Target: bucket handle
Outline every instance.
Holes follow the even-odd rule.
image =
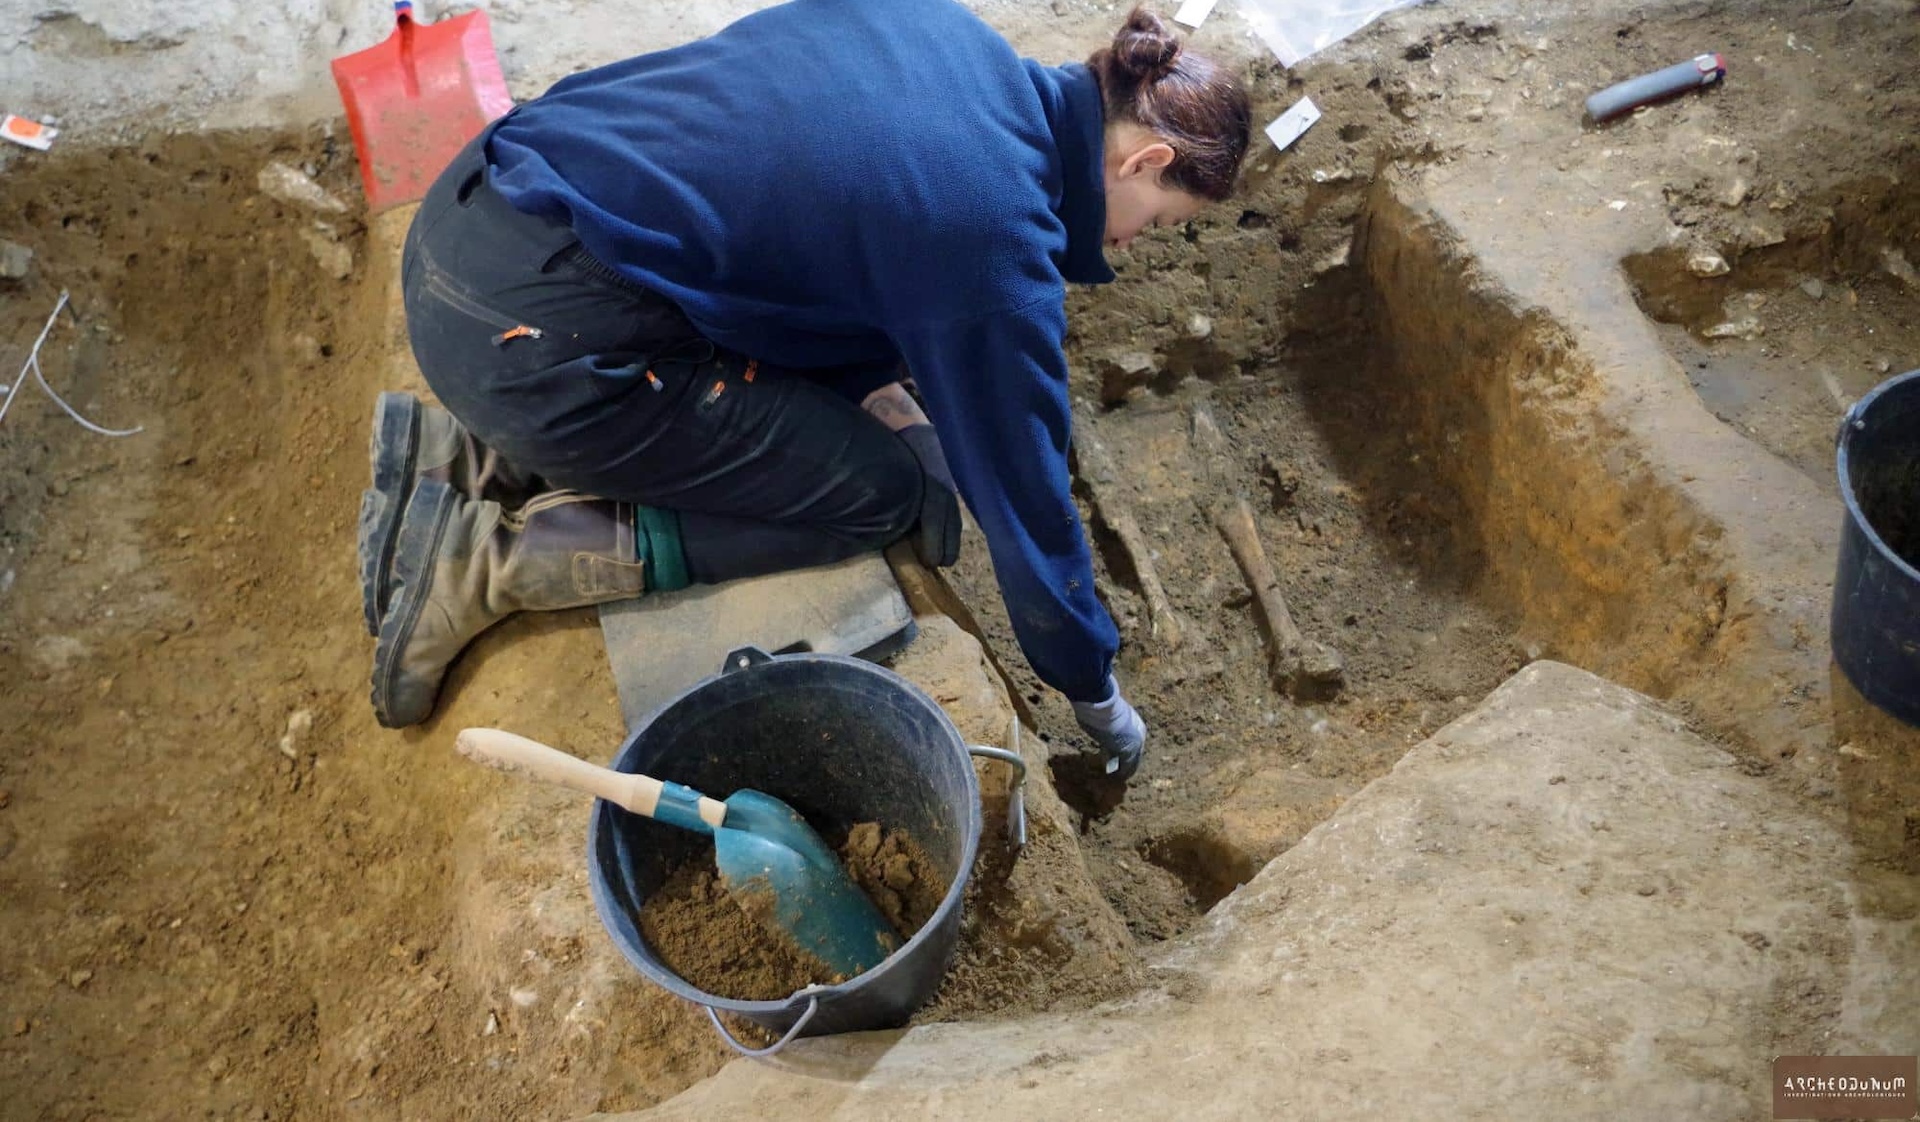
[[[817,995],[810,998],[808,1007],[781,1038],[769,1046],[758,1049],[749,1049],[731,1034],[720,1020],[713,1006],[702,1006],[714,1028],[731,1048],[743,1056],[750,1058],[766,1058],[777,1054],[799,1035],[816,1013],[819,1005],[819,999]]]
[[[1014,768],[1015,780],[1009,797],[1008,816],[1009,848],[1016,854],[1024,849],[1027,839],[1027,821],[1024,803],[1024,785],[1027,769],[1026,763],[1019,751],[1020,737],[1020,722],[1016,715],[1010,725],[1011,750],[970,744],[967,749],[971,756],[989,758],[1005,763]]]
[[[723,661],[720,672],[724,676],[756,665],[773,661],[773,656],[758,647],[747,646],[730,651]]]

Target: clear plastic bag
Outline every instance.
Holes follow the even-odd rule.
[[[1387,12],[1418,3],[1422,0],[1240,0],[1241,11],[1256,32],[1287,68],[1291,68],[1304,59],[1340,41]]]

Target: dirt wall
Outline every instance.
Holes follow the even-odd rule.
[[[1714,725],[1751,743],[1772,740],[1781,722],[1754,700],[1772,686],[1753,656],[1776,640],[1747,599],[1753,593],[1719,547],[1720,528],[1669,480],[1635,435],[1609,421],[1602,403],[1615,390],[1560,325],[1489,281],[1451,231],[1424,208],[1417,193],[1397,184],[1374,191],[1356,250],[1365,279],[1372,357],[1365,376],[1376,381],[1392,435],[1446,484],[1459,512],[1455,539],[1473,558],[1481,597],[1518,615],[1522,634],[1540,649],[1657,696],[1698,701]],[[1814,678],[1812,659],[1800,671]]]

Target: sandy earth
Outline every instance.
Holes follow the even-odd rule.
[[[693,1009],[625,978],[590,1023],[544,988],[526,1006],[507,996],[454,891],[487,876],[577,896],[538,861],[474,867],[515,844],[577,845],[585,806],[508,790],[457,765],[447,741],[464,724],[501,724],[604,758],[620,739],[618,709],[590,612],[513,621],[482,642],[453,674],[451,705],[421,730],[379,731],[364,700],[367,653],[349,561],[368,410],[377,390],[410,384],[388,270],[397,227],[262,197],[254,176],[281,159],[348,201],[358,190],[343,134],[324,123],[285,131],[213,134],[0,155],[0,234],[36,250],[33,275],[0,291],[0,358],[19,362],[63,286],[76,303],[44,355],[48,376],[96,421],[146,430],[122,441],[84,434],[31,392],[0,423],[0,938],[0,1062],[17,1072],[0,1117],[554,1117],[651,1104],[715,1070],[725,1056]],[[1253,66],[1263,115],[1310,91],[1329,116],[1286,158],[1257,148],[1243,199],[1116,259],[1120,284],[1072,297],[1075,386],[1090,429],[1124,465],[1116,496],[1136,517],[1184,630],[1178,649],[1153,633],[1136,574],[1089,490],[1103,587],[1128,641],[1120,669],[1156,732],[1149,763],[1125,798],[1094,776],[1062,702],[1033,683],[1010,643],[977,535],[954,578],[1055,752],[1054,777],[1098,890],[1141,946],[1173,936],[1522,663],[1555,645],[1481,580],[1487,556],[1455,531],[1471,510],[1401,438],[1434,419],[1396,416],[1370,373],[1381,359],[1348,257],[1387,175],[1477,180],[1506,205],[1505,150],[1566,140],[1565,176],[1631,182],[1678,234],[1625,266],[1639,299],[1713,413],[1824,486],[1838,411],[1885,374],[1920,364],[1916,294],[1887,250],[1920,262],[1912,141],[1911,5],[1695,6],[1657,13],[1392,19],[1290,77],[1255,55],[1230,12],[1207,30]],[[84,112],[201,84],[239,119],[262,120],[314,101],[311,37],[295,42],[301,66],[254,81],[279,56],[216,51],[157,80],[136,61],[199,43],[219,21],[187,5],[159,33],[94,12],[26,20],[10,50],[43,92],[77,88],[58,59],[122,60],[127,78]],[[1227,494],[1245,495],[1301,627],[1346,655],[1349,686],[1337,700],[1298,707],[1273,693],[1243,580],[1207,513]],[[1584,135],[1571,124],[1585,90],[1713,46],[1730,54],[1726,88]],[[972,977],[993,1000],[936,1005],[968,1018],[1073,1005],[1132,979],[1125,962],[1050,985],[1037,963],[976,954]],[[497,9],[515,92],[536,93],[591,27],[524,6]],[[1051,13],[987,4],[984,14],[1043,57],[1084,54],[1112,14],[1066,3]],[[512,948],[558,978],[599,952],[574,934],[530,934]],[[332,40],[369,17],[293,12]],[[1229,440],[1217,459],[1192,437],[1203,407]],[[660,17],[673,36],[700,32],[718,7]],[[1688,262],[1708,248],[1731,263],[1727,276],[1695,276]],[[1765,329],[1708,339],[1708,329],[1749,319]]]

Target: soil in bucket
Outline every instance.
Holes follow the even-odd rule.
[[[930,919],[944,898],[948,885],[921,847],[904,831],[883,831],[876,822],[854,825],[839,851],[853,878],[905,941],[910,938]]]
[[[710,850],[676,868],[640,908],[639,923],[643,936],[664,964],[689,983],[713,995],[739,1000],[779,1000],[812,984],[831,984],[846,980],[795,943],[787,933],[754,915],[719,878]],[[854,826],[838,850],[851,875],[905,942],[933,916],[948,886],[920,846],[903,831],[886,831],[871,821]]]

